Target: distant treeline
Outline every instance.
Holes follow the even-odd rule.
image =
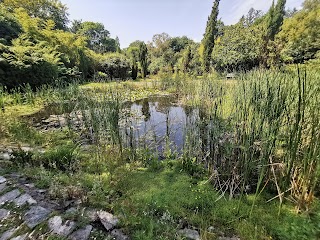
[[[206,32],[201,43],[197,43],[187,37],[171,37],[165,33],[155,35],[151,42],[135,41],[126,49],[120,49],[119,38],[110,38],[110,33],[103,24],[94,22],[84,22],[80,20],[69,21],[67,7],[57,0],[3,0],[0,4],[0,84],[12,88],[20,85],[29,84],[33,87],[46,83],[50,83],[59,80],[71,80],[75,78],[100,80],[127,79],[134,79],[161,72],[175,72],[180,71],[187,74],[198,75],[214,70],[221,72],[229,72],[241,70],[249,70],[258,66],[270,68],[290,63],[320,62],[320,0],[306,0],[301,10],[285,10],[285,0],[279,0],[273,4],[267,13],[252,9],[235,24],[227,27],[218,17],[219,0],[215,0],[211,15],[208,20]]]

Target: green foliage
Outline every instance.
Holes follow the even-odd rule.
[[[148,50],[146,44],[143,42],[142,41],[139,45],[139,60],[141,68],[142,77],[145,78],[147,75],[148,68],[148,64],[147,60]]]
[[[3,5],[10,11],[14,11],[18,9],[18,8],[22,8],[26,11],[28,15],[32,17],[36,17],[42,19],[46,21],[49,20],[53,20],[57,29],[65,29],[68,22],[68,18],[67,7],[58,0],[3,0]]]
[[[29,84],[33,87],[41,84],[52,83],[58,78],[62,70],[60,66],[60,54],[53,49],[47,46],[46,42],[33,43],[28,39],[19,38],[12,41],[12,46],[8,47],[7,48],[2,55],[3,61],[0,62],[0,83],[7,86],[9,88],[13,88],[20,85]]]
[[[16,18],[15,19],[14,15],[6,11],[4,7],[0,3],[0,43],[8,44],[10,45],[11,44],[11,40],[18,37],[22,30],[20,25]],[[1,53],[1,49],[0,51]]]
[[[216,70],[229,72],[245,70],[249,70],[258,65],[260,57],[260,47],[262,43],[262,39],[261,32],[255,27],[246,27],[241,19],[241,21],[234,25],[225,27],[223,35],[217,39],[212,55],[213,66],[214,66]]]
[[[47,169],[54,169],[64,171],[74,171],[78,169],[79,167],[79,158],[77,154],[77,148],[75,145],[71,144],[70,145],[66,145],[57,147],[45,152],[44,154],[37,155],[34,160],[34,165],[37,166],[42,166]]]
[[[72,26],[71,28],[72,32],[78,34],[87,38],[88,47],[94,51],[98,53],[113,52],[115,52],[119,50],[119,42],[118,42],[114,39],[110,38],[110,33],[109,31],[105,29],[104,25],[102,23],[92,22],[88,22],[74,21]]]
[[[117,79],[125,79],[129,78],[130,64],[130,63],[126,56],[122,54],[118,53],[109,53],[104,55],[103,55],[99,61],[99,69],[103,72],[107,74],[108,78],[108,79],[112,80]]]
[[[206,29],[202,43],[204,48],[203,51],[202,62],[203,60],[203,66],[204,72],[208,72],[210,71],[211,63],[211,57],[218,31],[217,26],[217,19],[219,11],[219,8],[218,10],[220,0],[215,0],[211,13],[208,20]]]
[[[129,46],[129,48],[127,50],[127,54],[129,57],[131,61],[131,76],[134,81],[137,78],[138,74],[138,70],[139,52],[139,48],[134,46]]]
[[[285,62],[302,63],[305,61],[316,58],[316,54],[320,51],[320,21],[318,16],[320,15],[320,2],[316,0],[311,0],[305,2],[303,9],[299,11],[290,18],[285,19],[282,29],[282,31],[278,34],[276,39],[281,47],[282,51],[281,53],[282,57]]]

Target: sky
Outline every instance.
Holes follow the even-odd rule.
[[[100,22],[104,24],[106,29],[110,31],[112,37],[119,37],[122,48],[127,47],[132,42],[136,40],[141,40],[146,42],[151,41],[153,35],[165,32],[173,37],[178,36],[186,36],[200,43],[206,27],[207,20],[212,8],[213,0],[60,0],[69,8],[70,19],[76,19],[78,20]],[[271,5],[272,0],[220,0],[219,16],[227,26],[236,23],[240,18],[248,12],[251,7],[266,12]],[[299,8],[304,0],[287,0],[287,8]]]

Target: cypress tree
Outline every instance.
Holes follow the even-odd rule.
[[[285,14],[285,10],[286,0],[278,0],[276,5],[274,5],[274,0],[271,7],[269,11],[268,27],[267,32],[268,30],[267,36],[268,34],[268,40],[274,41],[275,36],[280,30],[283,23],[284,18]]]
[[[202,43],[204,48],[203,49],[203,67],[205,72],[209,72],[210,70],[211,57],[214,46],[214,42],[218,31],[217,28],[217,19],[219,11],[219,8],[218,10],[220,0],[215,0],[210,16],[209,16],[207,24],[206,29]]]

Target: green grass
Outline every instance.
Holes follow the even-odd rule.
[[[12,94],[1,92],[0,102],[5,108],[5,112],[0,114],[0,130],[2,143],[26,144],[47,149],[45,154],[17,155],[20,166],[10,166],[15,170],[22,171],[40,188],[49,188],[50,197],[64,201],[72,199],[82,199],[84,205],[113,212],[121,217],[121,227],[134,239],[182,239],[176,233],[179,228],[192,227],[200,231],[202,239],[215,239],[222,233],[228,236],[236,235],[244,239],[320,239],[320,207],[318,199],[319,157],[319,109],[319,75],[311,72],[307,79],[301,78],[299,83],[295,74],[266,71],[254,71],[235,81],[223,81],[212,75],[197,79],[182,75],[160,76],[159,80],[153,79],[115,83],[92,83],[81,86],[76,85],[62,86],[55,88],[48,87],[34,93],[28,90],[23,94],[16,92]],[[204,114],[202,121],[196,123],[188,129],[189,133],[203,131],[208,135],[208,142],[218,147],[210,159],[211,172],[203,169],[203,159],[206,154],[201,147],[201,134],[188,135],[190,141],[182,158],[160,161],[142,149],[127,149],[123,147],[118,125],[123,102],[144,98],[154,94],[176,94],[183,105],[200,107]],[[56,103],[64,110],[70,100],[74,109],[87,113],[85,121],[87,129],[93,129],[91,137],[94,144],[87,149],[80,149],[81,134],[69,128],[42,132],[31,126],[27,116],[40,111],[47,104]],[[286,191],[294,179],[297,184],[295,191],[288,191],[280,207],[277,198],[270,202],[266,202],[276,196],[279,190]],[[233,192],[234,199],[229,200],[230,185],[224,188],[217,185],[239,180],[241,187]],[[257,194],[240,194],[239,190],[248,185],[254,188],[258,185]],[[275,163],[281,163],[274,173],[269,164],[270,159]],[[232,136],[230,140],[223,142],[225,134]],[[209,178],[217,171],[220,178]],[[95,237],[103,239],[102,234],[96,231]],[[215,232],[207,231],[210,226],[214,226]],[[220,159],[226,163],[221,165],[216,164]],[[76,167],[71,167],[70,162],[77,162]],[[222,189],[228,190],[223,196]],[[209,124],[214,119],[214,127]],[[313,198],[304,199],[306,195]],[[296,212],[298,206],[301,213]]]

